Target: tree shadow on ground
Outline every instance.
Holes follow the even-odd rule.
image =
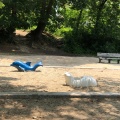
[[[40,91],[42,92],[43,90],[40,89],[46,89],[46,86],[42,85],[42,86],[26,85],[22,86],[21,85],[17,85],[17,86],[10,82],[13,81],[17,81],[18,79],[19,78],[10,77],[6,77],[2,76],[1,78],[0,76],[0,92],[19,92],[19,91],[23,92],[27,92]]]
[[[0,83],[2,80],[2,82],[6,80],[17,80],[17,78],[9,77],[5,77],[1,76],[3,77],[0,76]]]
[[[93,98],[67,98],[63,97],[59,98],[46,97],[48,98],[42,97],[41,98],[37,98],[19,99],[16,98],[12,99],[0,99],[0,119],[3,120],[1,119],[19,120],[28,119],[30,120],[35,119],[39,120],[40,119],[49,120],[53,119],[51,120],[80,120],[87,119],[85,120],[94,119],[102,119],[106,120],[110,118],[113,119],[119,120],[120,116],[119,114],[120,110],[120,100],[119,98],[113,99]],[[30,85],[22,86],[16,86],[11,84],[10,81],[13,80],[17,80],[17,78],[5,77],[1,77],[1,82],[0,84],[5,83],[3,84],[8,86],[4,86],[5,88],[3,92],[9,88],[11,88],[9,91],[11,90],[16,92],[19,91],[25,92],[26,91],[33,92],[34,90],[34,88],[30,88],[35,86],[28,86]],[[42,86],[37,88],[40,92],[40,89],[44,88],[47,86]],[[111,84],[113,83],[106,82],[106,84]],[[41,92],[43,92],[42,89]],[[0,87],[1,89],[1,85]]]
[[[30,120],[34,119],[55,120],[80,120],[87,119],[85,120],[94,119],[102,119],[106,120],[110,118],[113,119],[119,120],[120,116],[119,114],[120,110],[120,99],[89,99],[81,98],[83,99],[73,98],[42,98],[40,99],[0,99],[1,111],[0,110],[1,118],[2,118],[15,120],[16,118],[20,120],[24,119],[28,119]]]

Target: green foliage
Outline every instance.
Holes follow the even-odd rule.
[[[120,40],[120,9],[119,0],[114,1],[112,0],[59,0],[61,1],[55,0],[53,5],[52,6],[52,12],[49,13],[49,16],[47,16],[47,13],[50,0],[15,0],[14,2],[11,0],[1,0],[0,3],[0,31],[4,30],[4,34],[1,32],[0,36],[10,36],[10,35],[16,28],[21,29],[31,29],[33,30],[43,25],[42,22],[46,24],[42,29],[51,33],[56,36],[63,37],[64,41],[64,50],[68,51],[68,52],[81,54],[82,53],[95,53],[99,51],[100,52],[120,52],[120,46],[119,48]],[[42,21],[39,25],[37,24],[41,21]]]
[[[72,28],[68,27],[62,27],[64,28],[57,29],[54,33],[55,37],[56,36],[64,37],[65,33],[71,32],[72,30]]]
[[[100,2],[99,0],[97,1],[93,0],[95,1],[87,1],[86,4],[81,4],[78,0],[77,3],[73,2],[73,7],[70,8],[73,9],[80,11],[81,11],[82,8],[82,11],[80,15],[80,19],[76,19],[77,22],[78,20],[78,24],[75,22],[72,23],[73,29],[72,35],[71,33],[66,35],[65,40],[65,48],[68,52],[77,53],[95,53],[99,51],[100,52],[120,52],[120,46],[119,48],[120,40],[120,36],[119,32],[120,32],[119,22],[120,14],[119,16],[120,11],[118,1],[114,2],[115,1],[106,0],[106,1],[104,0]],[[77,7],[80,5],[81,5],[81,7]],[[78,13],[77,15],[79,15]]]
[[[0,0],[0,9],[4,7],[4,5]]]

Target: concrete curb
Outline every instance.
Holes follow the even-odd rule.
[[[39,98],[50,97],[48,98],[53,97],[58,98],[62,97],[73,98],[120,98],[120,93],[115,93],[107,92],[103,93],[97,92],[0,92],[0,99],[27,99],[29,98],[34,99]]]

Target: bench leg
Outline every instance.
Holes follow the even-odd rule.
[[[112,61],[109,59],[108,62],[109,63]]]
[[[101,59],[99,57],[99,63],[101,63]]]
[[[119,64],[119,60],[117,60],[118,65]]]

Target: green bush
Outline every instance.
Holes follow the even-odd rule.
[[[64,37],[65,34],[71,32],[72,30],[72,28],[70,27],[61,27],[63,28],[57,29],[54,33],[54,35],[57,36]]]

